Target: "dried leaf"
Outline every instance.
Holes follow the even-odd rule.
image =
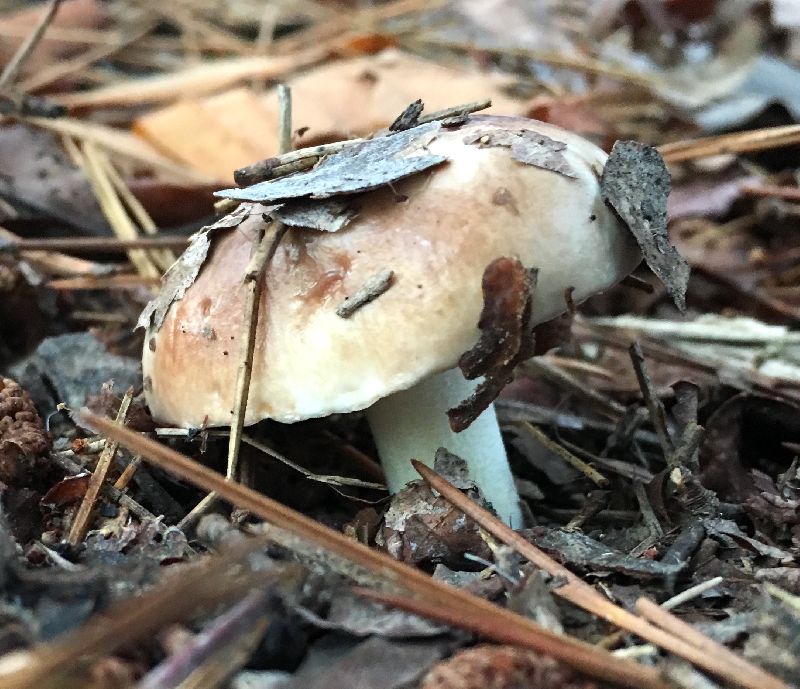
[[[325,159],[313,169],[308,172],[259,183],[243,189],[236,188],[219,191],[216,195],[221,197],[262,202],[272,202],[298,197],[326,198],[340,194],[350,194],[371,190],[394,182],[445,162],[445,156],[424,153],[424,147],[435,137],[440,125],[437,121],[406,131],[380,137],[355,145]]]
[[[208,233],[217,229],[229,229],[237,226],[253,213],[253,207],[249,204],[242,204],[234,211],[211,225],[204,228],[192,236],[189,246],[162,278],[163,283],[158,295],[146,305],[137,322],[137,328],[160,328],[172,303],[181,299],[198,275],[207,256],[211,243]]]
[[[463,141],[467,144],[478,144],[491,147],[498,146],[511,148],[512,157],[520,162],[552,171],[570,177],[577,177],[562,153],[568,146],[563,142],[554,140],[540,133],[525,129],[514,131],[503,129],[493,129],[468,136]]]
[[[524,114],[524,102],[506,96],[502,89],[513,82],[513,77],[448,67],[395,50],[388,50],[374,56],[328,62],[299,74],[287,82],[293,93],[293,126],[304,131],[304,135],[295,137],[296,148],[368,135],[389,125],[407,104],[420,97],[431,112],[450,105],[491,97],[495,114]],[[238,88],[207,98],[182,101],[169,107],[142,115],[134,125],[134,130],[175,159],[222,180],[230,180],[233,170],[277,154],[278,104],[274,91],[262,92]],[[195,135],[199,129],[203,131],[202,138]]]
[[[640,247],[648,265],[662,282],[679,309],[685,310],[685,297],[689,275],[689,266],[670,242],[667,231],[667,199],[670,188],[670,175],[663,160],[655,148],[633,141],[617,141],[614,146],[604,168],[600,184],[602,197],[628,226]]]

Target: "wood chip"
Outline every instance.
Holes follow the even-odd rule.
[[[384,270],[369,278],[359,290],[353,295],[345,299],[343,303],[336,310],[337,315],[343,318],[348,318],[354,314],[359,309],[375,299],[388,290],[393,285],[394,273],[392,270]]]

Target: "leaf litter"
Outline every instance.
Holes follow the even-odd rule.
[[[505,424],[510,419],[537,423],[553,442],[601,470],[611,483],[602,499],[594,502],[585,476],[567,467],[560,453],[543,453],[533,441],[508,444],[515,477],[537,489],[526,491],[532,538],[547,544],[600,590],[632,605],[640,594],[660,601],[722,575],[724,581],[713,589],[679,602],[679,617],[796,683],[797,604],[786,591],[798,592],[797,356],[791,337],[767,335],[764,320],[786,329],[797,321],[796,162],[789,144],[759,154],[728,154],[726,168],[710,159],[680,166],[669,162],[679,184],[687,190],[669,229],[660,202],[667,188],[657,161],[646,149],[612,153],[603,187],[610,204],[639,237],[654,269],[679,304],[685,291],[686,268],[673,263],[665,234],[689,257],[694,273],[689,277],[688,316],[678,316],[659,285],[647,293],[623,286],[580,307],[546,357],[547,367],[517,367],[498,407]],[[175,524],[199,496],[188,486],[140,466],[124,494],[111,485],[135,458],[120,452],[81,551],[66,549],[61,544],[102,444],[55,413],[56,402],[79,406],[113,375],[118,391],[136,382],[141,334],[130,334],[135,314],[149,296],[147,284],[117,295],[103,289],[81,292],[46,286],[52,277],[39,263],[14,255],[14,274],[30,281],[30,313],[44,317],[42,330],[24,353],[10,344],[8,323],[0,324],[3,361],[19,360],[41,343],[43,348],[14,371],[22,389],[30,391],[52,450],[45,444],[28,485],[16,479],[0,486],[3,510],[10,526],[0,525],[0,586],[6,603],[0,616],[0,653],[70,631],[93,612],[105,610],[110,600],[135,595],[138,608],[159,580],[177,574],[197,555]],[[587,127],[589,135],[608,145],[618,136],[654,143],[696,136],[709,114],[685,111],[649,86],[658,75],[637,73],[632,52],[653,50],[646,64],[658,64],[653,46],[663,24],[626,7],[624,15],[607,8],[591,40],[605,37],[591,61],[575,45],[585,46],[587,36],[561,35],[582,22],[580,12],[565,21],[556,7],[538,10],[534,40],[525,49],[459,47],[458,11],[436,48],[460,62],[481,61],[473,76],[489,86],[488,67],[509,69],[517,79],[513,104],[502,112],[534,114]],[[410,639],[415,625],[403,623],[401,614],[355,604],[343,591],[340,577],[349,571],[322,556],[299,594],[296,585],[274,591],[286,603],[241,672],[266,682],[266,673],[280,673],[289,686],[309,686],[301,674],[291,679],[304,653],[309,659],[335,634],[344,644],[329,647],[313,686],[419,686],[421,675],[465,641],[453,634]],[[239,31],[264,19],[239,19],[208,9],[169,18],[176,37],[145,32],[144,38],[105,47],[105,57],[90,62],[94,47],[79,41],[108,39],[86,32],[67,44],[49,40],[27,72],[35,80],[47,77],[48,68],[71,69],[43,93],[91,104],[98,77],[136,69],[167,76],[174,65],[202,63],[206,55],[250,57],[251,42]],[[313,131],[295,137],[300,145],[325,140],[325,116],[338,139],[388,126],[402,106],[423,93],[386,89],[389,71],[365,55],[345,65],[345,60],[308,71],[321,99],[305,98],[316,110]],[[440,522],[423,512],[438,496],[407,497],[409,508],[419,509],[397,550],[405,558],[421,543],[428,559],[423,568],[447,561],[454,583],[501,601],[511,592],[507,573],[526,569],[523,562],[508,567],[505,554],[469,528],[462,543],[449,537],[461,526],[441,502]],[[374,451],[359,416],[304,423],[299,429],[260,427],[257,432],[314,475],[359,474]],[[55,232],[54,221],[74,231],[106,231],[90,224],[97,215],[88,205],[73,212],[51,203],[46,189],[77,189],[86,184],[72,166],[53,163],[52,180],[37,182],[17,158],[4,173],[12,209],[3,207],[3,223],[21,237]],[[362,529],[355,512],[362,504],[326,491],[289,469],[259,461],[255,466],[255,486],[374,546],[377,526]],[[212,603],[224,592],[233,605],[233,578],[183,579],[195,595],[188,600],[181,588],[149,609],[154,629],[178,622],[185,639],[226,619]],[[585,680],[536,670],[538,659],[490,646],[431,675],[469,688],[484,669],[501,685],[531,676],[582,689]],[[358,186],[315,201],[314,192],[271,200],[273,215],[292,227],[336,232],[346,227],[358,206]],[[103,645],[97,662],[88,663],[95,678],[114,669],[116,677],[140,678],[165,657],[171,663],[181,654],[153,632],[130,653]],[[218,108],[208,120],[220,132],[224,124],[272,140],[269,117],[259,119],[260,89],[242,87],[252,98],[231,97],[186,106],[183,117]],[[485,326],[481,336],[496,343],[510,332],[508,348],[477,350],[470,370],[493,367],[496,372],[513,360],[519,333],[524,332],[524,290],[516,289],[511,318]],[[80,138],[103,127],[104,137],[152,114],[121,99],[112,115],[98,100],[89,113],[74,111],[69,135]],[[664,9],[681,47],[684,40],[719,46],[722,66],[730,47],[715,44],[727,29],[709,2],[700,25],[685,16],[676,3]],[[639,338],[653,386],[644,395],[658,399],[674,454],[663,453],[626,350],[631,338]],[[275,48],[287,70],[294,60],[290,41],[319,27],[320,18],[297,6],[290,20],[279,12]],[[741,341],[753,328],[725,326],[740,336],[734,345],[695,315],[734,310],[763,327],[753,341]],[[594,641],[635,642],[600,623],[560,612],[565,633]],[[250,555],[262,573],[300,558],[298,543],[278,540]],[[203,428],[168,442],[213,464],[219,457],[219,442]],[[500,147],[558,175],[559,155],[546,142],[537,148],[514,140]],[[499,3],[488,13],[476,5],[460,12],[479,18],[479,32],[513,26],[514,3]],[[389,33],[345,38],[340,24],[324,27],[346,46],[390,45],[397,37]],[[140,156],[137,163],[114,161],[132,189],[140,181],[160,185]],[[331,113],[332,102],[318,85],[327,78],[340,101],[343,92],[364,117],[349,118]],[[315,641],[301,640],[291,621],[296,604],[313,611]],[[549,588],[559,581],[531,582],[527,614],[542,614]],[[353,94],[358,83],[389,111],[365,129],[372,114]],[[188,233],[209,222],[187,195],[181,205]],[[46,55],[90,48],[83,65],[48,63]],[[63,6],[95,6],[76,26],[93,27],[98,10],[108,22],[115,9],[76,1]],[[423,39],[437,32],[403,34],[403,50],[425,51]],[[177,299],[183,282],[202,266],[203,250],[175,278]],[[536,51],[538,35],[570,49],[555,57]],[[226,154],[223,136],[204,141],[206,161]],[[683,443],[692,423],[709,427],[698,448]],[[175,142],[175,160],[188,160],[178,143],[202,146],[185,120],[179,126],[193,136]],[[398,126],[411,132],[424,117],[416,105]],[[755,129],[769,122],[733,114],[740,128]],[[698,386],[694,400],[675,381],[692,380]],[[93,261],[113,274],[128,264]],[[224,109],[253,104],[239,119]],[[74,655],[54,656],[81,672]],[[359,637],[359,627],[393,639]],[[346,89],[331,76],[349,69]],[[158,98],[191,97],[191,87]],[[462,100],[500,93],[486,87]],[[744,22],[768,22],[766,15],[748,14]],[[193,613],[198,601],[212,605],[199,617]],[[637,314],[639,322],[617,318],[621,311]],[[131,614],[111,607],[110,621]],[[472,491],[467,476],[447,471]],[[216,165],[227,180],[233,164]],[[624,50],[610,36],[625,36]],[[365,497],[367,488],[358,487],[353,497]],[[665,665],[652,653],[645,662]],[[0,292],[8,299],[3,271]]]

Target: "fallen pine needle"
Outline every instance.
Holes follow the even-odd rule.
[[[118,441],[129,450],[157,466],[209,493],[215,493],[232,504],[344,558],[357,565],[384,578],[388,586],[404,589],[437,611],[442,610],[459,619],[469,620],[472,625],[481,624],[487,638],[505,642],[511,629],[515,629],[524,640],[522,645],[550,656],[588,675],[609,681],[631,689],[668,689],[657,670],[614,658],[607,652],[570,637],[552,633],[528,619],[464,591],[432,579],[424,573],[366,546],[242,485],[229,480],[214,471],[175,451],[101,417],[84,410],[80,416],[87,425]]]
[[[731,665],[729,658],[732,653],[727,648],[694,630],[695,635],[704,638],[702,649],[697,643],[688,641],[684,634],[675,635],[627,611],[608,600],[592,587],[507,526],[496,517],[475,503],[431,469],[417,460],[412,460],[414,467],[427,483],[453,505],[457,507],[495,537],[521,554],[533,564],[554,576],[566,580],[565,584],[554,589],[554,593],[582,608],[679,656],[743,689],[791,689],[788,684],[742,659]],[[665,616],[677,620],[671,613],[660,608]]]

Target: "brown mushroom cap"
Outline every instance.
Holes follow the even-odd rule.
[[[338,233],[293,228],[285,235],[269,266],[261,304],[246,424],[265,418],[288,422],[363,409],[391,393],[410,387],[431,374],[454,367],[460,355],[476,343],[482,302],[481,280],[485,267],[499,256],[514,256],[540,272],[533,302],[535,323],[549,319],[566,310],[565,291],[572,286],[576,302],[616,283],[636,266],[641,256],[632,235],[601,202],[598,179],[607,156],[586,140],[556,127],[527,119],[480,116],[457,129],[440,131],[427,150],[447,157],[447,163],[393,185],[354,198],[359,215]],[[255,233],[264,221],[257,211],[235,229],[217,230],[205,265],[182,299],[173,304],[160,330],[146,334],[143,362],[147,400],[156,419],[183,426],[230,424],[244,311],[243,275]],[[484,147],[463,142],[470,133],[499,128],[530,129],[567,144],[563,153],[576,178],[514,160],[507,147]],[[346,319],[336,314],[337,307],[377,273],[394,270],[393,287]]]

